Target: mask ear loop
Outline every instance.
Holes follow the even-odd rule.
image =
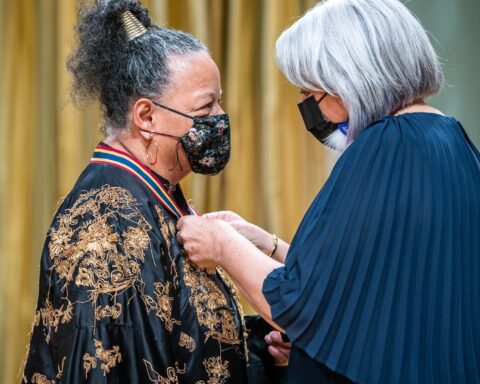
[[[179,145],[181,145],[181,143],[178,137],[172,135],[160,133],[158,132],[152,132],[152,133],[165,136],[168,137],[172,137],[177,139],[178,141],[176,149],[176,154],[177,162],[173,168],[169,169],[170,171],[174,170],[177,166],[177,163],[180,167],[180,170],[183,171],[183,167],[180,161],[179,156]],[[187,118],[192,119],[195,123],[195,117],[190,116],[182,112],[178,111],[174,109],[161,104],[155,101],[151,100],[153,104],[159,107]]]
[[[322,116],[325,121],[329,121],[324,117],[322,110],[320,108],[320,102],[329,94],[325,92],[317,102],[318,107]]]
[[[322,97],[317,101],[317,105],[318,104],[329,94],[325,92],[323,96],[322,94]]]
[[[152,100],[152,103],[157,106],[164,109],[177,114],[193,120],[194,120],[194,117],[186,114],[184,113],[171,108],[163,105]]]
[[[150,139],[146,147],[146,156],[147,162],[151,165],[152,165],[156,164],[158,156],[158,146],[156,142],[154,142],[153,138],[153,134],[151,134]],[[149,154],[149,148],[152,143],[154,144],[155,148],[155,158],[152,162],[150,159]]]
[[[180,161],[179,156],[179,147],[181,144],[180,140],[178,140],[176,147],[176,157],[177,161],[175,165],[170,169],[168,170],[173,171],[178,165],[180,166],[180,170],[183,171],[183,168]]]
[[[181,144],[180,138],[176,136],[168,134],[140,129],[141,131],[150,133],[150,140],[148,145],[147,146],[146,151],[146,155],[147,161],[151,164],[149,165],[153,165],[156,163],[158,155],[158,150],[156,151],[156,155],[154,163],[149,160],[148,151],[148,149],[150,145],[153,141],[153,136],[156,135],[164,136],[173,138],[177,140],[176,152],[176,156],[177,162],[173,167],[169,169],[170,171],[174,170],[177,166],[178,165],[180,166],[180,170],[183,171],[183,167],[181,164],[179,156],[179,147]],[[157,148],[157,145],[154,141],[154,143]]]
[[[183,171],[183,168],[180,161],[179,156],[179,146],[181,143],[179,139],[179,137],[173,135],[157,132],[140,129],[141,131],[150,133],[150,139],[148,144],[146,148],[146,158],[150,165],[154,165],[157,161],[158,153],[158,147],[157,143],[153,141],[153,137],[154,135],[158,135],[172,138],[177,139],[176,153],[177,163],[173,166],[175,167],[168,169],[171,171],[175,169],[178,163],[179,167],[180,165],[180,170]],[[152,142],[153,142],[156,148],[156,150],[155,155],[156,153],[155,159],[152,163],[149,158],[148,149]]]

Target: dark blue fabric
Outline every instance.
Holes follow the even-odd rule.
[[[273,319],[284,328],[296,347],[307,353],[312,359],[358,383],[480,383],[480,155],[455,119],[430,113],[413,113],[386,117],[367,128],[349,147],[337,162],[330,177],[308,210],[293,240],[284,267],[274,270],[264,281],[263,292],[271,307]],[[293,362],[289,368],[290,374],[306,368]]]
[[[290,353],[289,362],[289,366],[293,366],[297,369],[289,369],[288,384],[304,384],[308,383],[321,384],[352,384],[353,382],[349,380],[344,376],[334,372],[326,367],[326,366],[317,362],[312,359],[303,351],[295,347],[293,347]]]

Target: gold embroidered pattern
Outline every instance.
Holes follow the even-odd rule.
[[[171,248],[171,242],[170,238],[172,234],[175,230],[175,228],[174,227],[172,232],[172,226],[168,224],[173,224],[171,221],[166,219],[164,213],[160,207],[155,205],[155,209],[159,219],[159,227],[160,231],[168,249],[170,250]],[[169,253],[170,259],[172,259],[171,255]]]
[[[41,314],[40,311],[36,311],[35,316],[34,314],[33,327],[34,327],[38,326],[40,323],[41,318]]]
[[[195,340],[190,336],[183,332],[181,332],[180,335],[179,346],[184,347],[191,352],[193,352],[194,351],[196,347]]]
[[[61,366],[58,366],[58,371],[56,376],[55,379],[49,380],[46,376],[39,373],[34,373],[31,379],[31,383],[38,384],[53,384],[57,383],[56,379],[61,380],[63,374],[64,364],[66,359],[66,355],[62,360]],[[23,377],[23,381],[27,383],[27,381],[25,377]]]
[[[153,367],[151,363],[145,359],[143,359],[147,372],[149,378],[151,383],[158,384],[179,384],[179,379],[177,374],[184,374],[186,370],[186,365],[183,369],[179,369],[177,361],[175,364],[175,367],[168,367],[166,370],[166,377],[161,376]]]
[[[34,326],[38,326],[41,322],[43,326],[48,327],[49,330],[46,336],[46,342],[48,345],[50,338],[50,333],[52,328],[57,332],[59,324],[63,324],[67,323],[72,319],[73,315],[73,306],[69,301],[64,310],[63,304],[60,308],[56,309],[52,306],[51,302],[47,299],[45,302],[45,308],[42,308],[37,311],[34,318]]]
[[[207,372],[209,378],[206,384],[222,384],[230,377],[230,373],[228,369],[229,362],[227,361],[222,362],[220,355],[219,357],[212,357],[204,360],[203,363]]]
[[[102,342],[94,339],[94,343],[96,350],[95,357],[85,353],[83,357],[84,362],[83,366],[86,372],[86,377],[88,377],[88,373],[93,369],[97,368],[97,360],[100,360],[102,363],[100,367],[103,371],[104,377],[109,373],[111,368],[115,367],[116,365],[122,361],[122,359],[119,346],[113,346],[113,348],[108,350],[103,348]]]
[[[144,253],[150,243],[148,233],[151,227],[141,213],[139,208],[139,204],[126,189],[105,185],[101,188],[86,192],[80,195],[72,207],[59,216],[58,227],[50,230],[50,241],[48,245],[53,268],[64,281],[64,288],[71,283],[89,288],[90,300],[94,303],[100,294],[107,293],[114,296],[132,286],[140,279],[140,267],[144,260]],[[120,221],[133,224],[122,233],[116,232]]]
[[[59,381],[62,378],[63,374],[64,367],[65,361],[67,357],[65,355],[64,358],[62,360],[61,368],[59,365],[57,375],[56,377]]]
[[[167,254],[171,262],[171,280],[173,281],[173,285],[176,289],[178,286],[178,273],[176,268],[176,264],[171,253],[171,238],[175,236],[176,231],[176,227],[173,221],[167,218],[162,210],[158,206],[154,206],[156,211],[159,219],[159,223],[158,221],[160,231],[165,242]]]
[[[122,306],[120,303],[116,303],[118,304],[112,306],[98,307],[95,308],[95,317],[98,321],[102,318],[111,317],[116,320],[120,315],[122,310]]]
[[[215,282],[209,278],[206,272],[196,267],[187,261],[182,261],[184,276],[184,281],[191,291],[191,295],[189,301],[195,309],[199,324],[207,328],[206,337],[206,341],[210,337],[216,340],[229,344],[240,344],[240,341],[234,317],[234,313],[228,305],[227,299]]]
[[[95,357],[87,353],[85,353],[83,357],[83,367],[86,373],[86,379],[88,376],[88,374],[91,370],[96,368],[97,366],[97,361]]]
[[[32,376],[31,383],[38,384],[55,384],[55,379],[51,380],[47,380],[49,379],[45,376],[39,373],[36,373]]]
[[[181,322],[173,318],[172,317],[172,304],[171,304],[174,299],[170,296],[170,282],[168,281],[164,283],[158,282],[154,284],[155,290],[155,294],[157,297],[157,307],[156,314],[164,323],[166,329],[171,332],[173,329],[174,324],[181,325]]]
[[[246,341],[247,339],[247,329],[245,323],[245,318],[242,305],[241,306],[239,295],[237,291],[236,287],[229,277],[221,267],[217,267],[217,272],[221,280],[223,281],[231,295],[234,301],[239,314],[241,327],[243,332],[243,338],[242,342],[246,361],[248,364],[248,357],[249,355]]]
[[[124,240],[123,245],[127,253],[131,255],[140,260],[144,261],[144,252],[147,248],[149,244],[150,240],[146,230],[140,227],[129,227],[126,232],[123,233]]]

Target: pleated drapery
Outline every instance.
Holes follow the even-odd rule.
[[[480,202],[477,194],[480,189],[480,155],[464,135],[460,124],[453,118],[427,113],[409,113],[397,117],[389,116],[367,128],[342,155],[328,180],[305,216],[292,242],[285,266],[272,272],[265,281],[264,293],[271,306],[273,319],[284,328],[294,343],[316,361],[360,384],[440,383],[480,383],[479,323],[480,267]]]

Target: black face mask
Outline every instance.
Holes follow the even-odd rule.
[[[224,169],[230,158],[230,127],[229,118],[227,114],[197,117],[188,115],[157,103],[153,102],[155,105],[193,120],[193,124],[187,133],[181,136],[177,136],[156,132],[148,132],[177,139],[183,147],[190,165],[193,172],[206,175],[215,175]],[[177,161],[178,159],[178,147],[177,149]]]
[[[313,95],[307,98],[298,104],[298,107],[307,130],[311,133],[321,142],[327,146],[327,138],[338,129],[345,137],[347,134],[348,126],[348,122],[344,123],[335,123],[325,120],[318,104],[329,94],[325,93],[317,102]]]

